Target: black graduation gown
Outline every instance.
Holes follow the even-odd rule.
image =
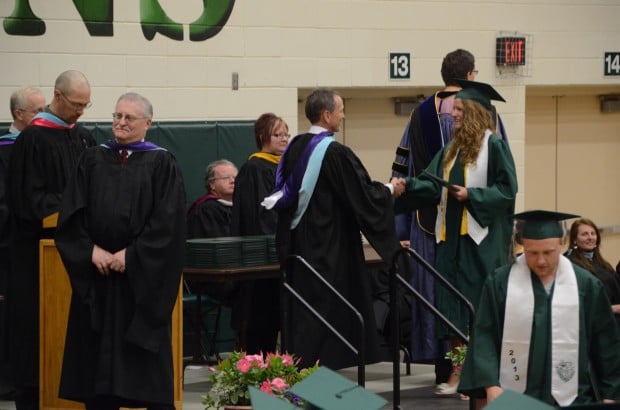
[[[187,239],[200,238],[210,238],[231,236],[231,223],[232,207],[222,203],[215,198],[208,199],[189,212],[187,216]],[[200,292],[226,305],[230,305],[235,289],[234,283],[226,282],[219,283],[191,282],[185,281],[191,292]]]
[[[6,196],[8,173],[8,168],[12,144],[10,145],[0,145],[0,295],[7,296],[7,288],[10,265],[9,240],[9,221],[8,208]],[[8,342],[9,328],[7,310],[8,302],[0,302],[0,395],[11,388],[8,381],[9,375],[9,355]]]
[[[383,260],[390,264],[395,253],[400,247],[395,230],[390,191],[381,183],[371,180],[362,163],[348,147],[332,141],[325,154],[316,186],[305,213],[295,229],[290,229],[293,210],[281,211],[279,215],[277,238],[278,253],[282,262],[287,255],[296,254],[302,257],[312,266],[360,312],[365,320],[366,363],[380,361],[379,348],[371,297],[370,280],[365,263],[360,232],[364,234]],[[289,333],[286,337],[286,349],[301,358],[301,366],[308,366],[319,360],[322,365],[335,369],[357,365],[357,358],[334,336],[315,319],[297,302],[293,301],[288,308],[290,313]],[[359,348],[360,325],[355,317],[347,311],[341,302],[328,295],[325,286],[312,279],[307,271],[297,266],[290,272],[294,288],[308,300],[354,347]],[[282,159],[285,177],[289,175],[313,135],[307,134],[294,138],[286,154]]]
[[[276,278],[242,282],[233,308],[232,319],[232,326],[237,332],[240,348],[245,349],[252,354],[262,352],[271,352],[275,350],[279,325],[279,282]],[[241,167],[235,181],[235,188],[233,198],[233,208],[231,232],[233,236],[265,235],[275,234],[278,215],[276,211],[266,209],[260,204],[266,196],[270,195],[275,186],[275,177],[277,164],[262,158],[252,157]]]
[[[231,236],[230,227],[231,223],[232,207],[226,205],[214,198],[207,200],[194,209],[187,216],[187,235],[188,239],[195,238],[207,238]]]
[[[56,243],[68,272],[73,291],[68,323],[59,397],[83,402],[97,395],[109,395],[137,401],[172,403],[174,394],[171,337],[171,314],[176,300],[184,262],[185,238],[185,192],[180,170],[171,154],[163,150],[135,152],[121,166],[119,152],[97,146],[86,151],[80,160],[74,177],[67,186],[62,203],[56,235]],[[100,275],[90,260],[94,243],[113,253],[126,247],[126,269],[124,273],[112,272],[107,276]]]
[[[54,233],[42,231],[42,218],[57,212],[63,191],[77,164],[79,156],[87,147],[95,145],[95,140],[86,129],[78,125],[68,130],[50,128],[32,125],[25,128],[20,134],[14,143],[9,166],[9,175],[7,197],[11,214],[11,241],[10,246],[12,258],[11,273],[9,280],[9,313],[11,332],[11,359],[13,363],[15,383],[17,387],[38,386],[39,320],[39,240],[44,237],[51,237]]]
[[[275,175],[278,164],[273,163],[262,158],[252,157],[240,169],[235,180],[235,188],[233,198],[233,208],[231,232],[233,236],[261,235],[274,234],[277,226],[277,212],[267,209],[260,205],[264,198],[272,193],[275,186]]]

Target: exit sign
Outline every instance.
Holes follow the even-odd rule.
[[[496,66],[510,66],[525,65],[526,63],[525,55],[526,47],[526,37],[498,37],[496,40]]]
[[[604,76],[616,76],[620,75],[620,52],[605,52],[604,57]]]
[[[409,79],[411,71],[410,58],[410,53],[389,53],[389,71],[390,79]]]

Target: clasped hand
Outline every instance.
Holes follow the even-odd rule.
[[[109,276],[110,271],[125,272],[126,267],[125,264],[125,248],[113,254],[94,244],[91,259],[93,264],[103,276]]]
[[[390,183],[393,187],[393,197],[396,198],[400,197],[404,192],[406,188],[406,182],[404,178],[392,177],[390,181]]]

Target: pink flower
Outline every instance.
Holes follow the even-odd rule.
[[[240,372],[245,373],[246,373],[250,370],[251,366],[251,365],[250,361],[244,358],[243,358],[239,360],[237,364],[237,368]]]
[[[254,363],[260,368],[264,367],[263,359],[262,355],[246,355],[245,359],[251,363],[251,364],[255,364]]]
[[[285,380],[279,377],[275,377],[271,382],[271,386],[277,391],[281,392],[289,388],[289,386],[285,381]]]
[[[294,361],[291,355],[287,354],[283,354],[282,356],[281,354],[282,361],[285,366],[290,366],[294,365]]]
[[[269,380],[266,380],[261,383],[260,390],[263,391],[263,392],[273,396],[274,394],[271,387]]]

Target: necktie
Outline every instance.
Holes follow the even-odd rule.
[[[122,150],[121,153],[121,165],[123,165],[125,164],[127,160],[128,154],[127,150]]]

